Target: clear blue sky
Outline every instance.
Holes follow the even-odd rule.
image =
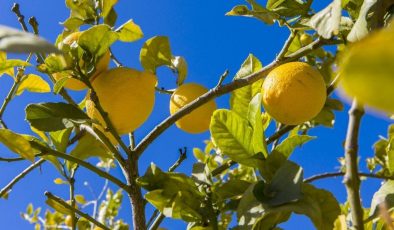
[[[212,88],[225,69],[229,69],[232,77],[249,53],[253,53],[265,64],[269,63],[279,51],[288,33],[287,29],[276,26],[268,26],[254,19],[223,16],[234,6],[245,2],[240,0],[213,1],[207,0],[192,1],[178,0],[130,0],[119,2],[116,8],[119,16],[117,26],[131,18],[140,25],[145,35],[142,40],[129,44],[116,44],[112,50],[124,64],[130,67],[141,69],[138,59],[139,51],[145,40],[156,35],[169,36],[173,53],[184,56],[188,62],[189,68],[188,82],[197,82]],[[32,229],[33,225],[21,219],[20,214],[31,201],[36,206],[45,206],[44,191],[48,190],[59,196],[68,197],[68,187],[56,185],[51,181],[59,175],[53,167],[47,163],[40,170],[36,170],[14,187],[9,200],[0,200],[0,222],[4,229]],[[291,158],[303,167],[305,176],[310,176],[317,173],[336,171],[337,159],[343,155],[343,142],[345,138],[348,104],[345,111],[336,113],[337,120],[333,129],[317,128],[309,133],[320,137],[298,149]],[[172,126],[149,147],[141,159],[140,172],[144,173],[150,162],[154,162],[163,169],[167,169],[178,158],[178,148],[187,146],[189,157],[177,170],[190,175],[192,165],[195,161],[191,151],[193,147],[204,147],[203,141],[209,138],[209,132],[198,135],[187,134]],[[45,0],[20,0],[21,9],[26,17],[36,16],[40,25],[40,34],[52,42],[62,30],[62,26],[58,24],[69,16],[63,1]],[[60,100],[60,98],[51,94],[36,94],[26,93],[11,102],[4,116],[5,121],[11,129],[21,133],[32,133],[24,119],[24,107],[29,103]],[[371,145],[377,140],[379,135],[385,136],[388,121],[379,116],[368,113],[362,120],[360,143],[361,169],[366,172],[365,159],[373,154]],[[138,141],[153,127],[169,115],[168,106],[169,96],[157,94],[154,112],[145,125],[135,133]],[[83,182],[88,180],[98,194],[103,181],[86,170],[79,170],[76,184],[77,193],[85,194],[89,199],[89,193]],[[4,185],[29,164],[28,162],[9,163],[0,163],[0,187]],[[319,181],[316,186],[331,190],[340,202],[345,202],[346,194],[341,178]],[[0,11],[0,24],[20,28],[15,16],[10,10],[13,0],[2,0]],[[369,206],[372,195],[378,188],[381,181],[369,180],[362,184],[363,205]],[[295,229],[301,226],[305,229],[314,229],[309,220],[304,217],[293,217],[290,222],[281,226],[287,229]],[[166,69],[161,69],[158,74],[160,85],[169,88],[175,87],[175,83],[172,73]],[[5,97],[12,83],[11,77],[3,76],[0,80],[0,100]],[[166,219],[161,226],[170,229],[183,229],[186,225],[183,221]],[[121,217],[130,223],[130,206],[126,198],[121,211]],[[228,95],[217,99],[220,108],[228,108]],[[0,145],[0,156],[11,157],[15,155]],[[318,3],[319,9],[331,2],[326,0]],[[83,93],[72,93],[80,101],[83,97]],[[117,176],[121,175],[120,169],[116,169],[111,172]],[[148,206],[148,218],[153,209]]]

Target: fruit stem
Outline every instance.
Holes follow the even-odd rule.
[[[361,120],[364,113],[363,107],[354,99],[351,107],[349,111],[349,120],[345,144],[345,163],[346,169],[343,182],[346,188],[348,198],[347,199],[349,203],[352,217],[352,223],[355,229],[360,230],[364,230],[363,217],[363,212],[360,195],[360,179],[358,173],[358,139]]]

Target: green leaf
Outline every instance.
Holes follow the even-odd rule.
[[[109,151],[102,142],[96,139],[97,138],[93,136],[89,133],[86,133],[78,142],[76,146],[70,153],[70,155],[80,159],[84,160],[90,157],[112,158],[112,156]]]
[[[188,72],[188,68],[187,63],[184,57],[178,56],[174,56],[171,60],[171,65],[177,75],[177,78],[176,83],[178,86],[182,85],[184,81],[186,78]]]
[[[260,217],[253,226],[253,229],[256,230],[269,230],[276,229],[278,228],[274,228],[279,224],[285,222],[290,218],[291,214],[291,212],[274,212],[272,213],[267,213]]]
[[[192,178],[198,183],[202,183],[211,184],[211,181],[208,179],[209,175],[209,169],[207,165],[203,163],[199,162],[193,164],[192,174]]]
[[[12,77],[14,76],[14,69],[13,67],[5,68],[4,70],[3,66],[1,71],[0,69],[0,76],[3,76],[1,75],[6,74]],[[7,59],[7,55],[6,52],[4,52],[0,51],[0,66],[4,65],[5,64]]]
[[[72,78],[69,74],[65,74],[65,77],[63,77],[58,80],[57,79],[53,87],[53,91],[55,94],[59,94],[62,89],[69,79],[73,79]],[[61,74],[64,72],[61,72],[57,74]],[[65,71],[64,73],[66,73]]]
[[[252,139],[253,143],[253,148],[255,153],[263,153],[265,159],[266,158],[268,157],[268,153],[266,141],[265,142],[263,123],[261,115],[261,94],[259,93],[254,96],[249,105],[248,112],[248,119],[251,124],[253,128],[253,135]]]
[[[117,5],[118,0],[100,0],[101,16],[105,18],[106,17],[107,17],[110,12],[113,8],[116,3]]]
[[[240,198],[245,192],[249,187],[252,183],[244,180],[236,179],[232,179],[228,181],[223,183],[219,183],[214,186],[213,187],[213,192],[220,197],[221,200],[231,199],[236,198]]]
[[[70,17],[65,20],[66,21],[59,23],[61,24],[70,31],[74,31],[79,28],[79,27],[85,23],[83,19],[75,17]]]
[[[83,20],[87,23],[93,23],[95,18],[96,13],[95,10],[95,6],[94,1],[90,0],[77,0],[79,1],[71,0],[67,0],[65,1],[67,8],[69,8],[71,12],[70,17],[75,17],[79,18]]]
[[[269,25],[274,23],[275,22],[273,21],[279,17],[276,13],[270,11],[258,4],[253,0],[248,0],[248,2],[252,7],[251,11],[246,5],[239,5],[235,6],[232,10],[226,13],[227,16],[238,16],[253,17]]]
[[[165,65],[170,66],[171,64],[172,55],[169,41],[168,37],[162,36],[157,36],[147,40],[144,44],[140,52],[140,60],[141,64],[146,71],[150,71],[156,74],[156,69],[161,66]]]
[[[211,119],[210,130],[211,132],[212,140],[219,150],[221,154],[228,156],[231,159],[235,161],[248,166],[257,167],[261,166],[263,157],[262,153],[255,153],[253,146],[253,129],[249,125],[248,121],[244,119],[235,113],[228,110],[220,109],[215,111]]]
[[[67,64],[66,61],[63,56],[57,55],[48,55],[44,62],[44,64],[42,64],[37,67],[38,71],[50,74],[60,72],[66,69],[67,68]]]
[[[282,16],[287,17],[292,17],[306,14],[308,11],[307,5],[305,2],[298,0],[268,0],[266,5],[267,9],[272,11]]]
[[[31,146],[28,140],[23,136],[19,134],[15,133],[10,130],[6,129],[0,129],[0,142],[2,143],[13,152],[14,152],[22,157],[31,161],[34,162],[35,152]]]
[[[262,176],[270,182],[275,173],[288,159],[295,149],[296,147],[300,146],[313,139],[315,139],[315,137],[313,137],[305,135],[295,135],[297,136],[292,136],[287,138],[278,145],[270,154],[265,162],[265,166],[262,170]]]
[[[132,21],[134,20],[129,20],[118,28],[117,27],[116,31],[119,35],[119,40],[125,42],[133,42],[138,40],[142,38],[144,34],[139,26]]]
[[[72,128],[67,128],[69,129],[65,129],[49,133],[50,138],[55,147],[57,151],[62,152],[66,152],[66,151],[71,133],[72,133]]]
[[[252,84],[233,91],[230,97],[230,104],[231,110],[236,112],[239,115],[246,118],[247,113],[249,108],[249,104],[254,96],[261,91],[262,79]],[[238,79],[243,78],[249,75],[258,71],[262,68],[262,64],[253,54],[249,54],[249,55],[243,63],[233,79]]]
[[[265,204],[269,206],[277,206],[291,202],[297,201],[302,197],[301,190],[302,183],[303,179],[303,171],[301,167],[294,163],[287,160],[276,172],[273,177],[271,182],[262,189],[258,189],[258,187],[255,187],[254,194],[258,200]]]
[[[339,32],[339,28],[341,17],[341,0],[335,0],[331,3],[325,8],[314,15],[310,20],[308,24],[314,29],[316,30],[319,35],[326,39],[330,39],[333,36],[337,35]]]
[[[108,25],[100,24],[102,25],[97,25],[92,27],[86,31],[82,32],[78,40],[78,44],[85,50],[89,51],[91,55],[93,53],[96,57],[100,57],[106,53],[110,47],[115,41],[119,39],[119,35],[115,32],[111,30],[111,29]]]
[[[31,64],[22,60],[16,59],[10,59],[0,62],[0,72],[4,72],[9,71],[10,68],[21,66],[22,67],[31,66]]]
[[[112,8],[107,16],[107,17],[104,18],[104,23],[112,27],[114,27],[117,20],[118,16],[115,10]]]
[[[34,74],[28,74],[28,75],[24,77],[18,88],[16,92],[16,95],[20,95],[26,90],[30,92],[40,93],[44,93],[51,92],[51,90],[49,84],[39,76]]]
[[[44,131],[55,131],[73,127],[77,124],[85,123],[90,121],[89,117],[77,107],[73,105],[64,103],[41,103],[37,104],[29,104],[26,108],[26,118],[32,126],[39,130]]]
[[[370,217],[367,219],[371,219],[377,217],[379,214],[379,208],[378,206],[384,202],[385,202],[387,209],[390,209],[394,207],[394,180],[389,180],[384,183],[374,195],[372,199],[370,213]]]
[[[258,200],[257,199],[254,194],[254,191],[256,184],[257,183],[250,185],[243,195],[242,198],[239,203],[236,214],[237,214],[238,223],[237,230],[247,230],[251,229],[258,219],[262,217],[262,216],[265,212],[265,208],[264,208],[262,203]]]

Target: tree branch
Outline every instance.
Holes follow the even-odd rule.
[[[80,159],[74,157],[70,155],[65,154],[52,149],[41,145],[33,141],[30,141],[31,146],[36,149],[38,149],[43,152],[42,153],[58,157],[69,161],[77,164],[93,172],[99,176],[104,178],[107,179],[126,191],[130,191],[129,190],[128,186],[118,179],[110,174],[97,168],[91,164]]]
[[[309,183],[322,179],[336,177],[345,175],[345,172],[328,172],[330,173],[325,173],[314,175],[308,178],[304,179],[304,183]],[[394,176],[384,176],[371,173],[367,173],[359,172],[357,175],[360,177],[365,177],[379,179],[390,180],[394,180]]]
[[[28,167],[24,170],[18,175],[9,182],[5,187],[0,190],[0,198],[2,197],[11,190],[14,185],[23,178],[30,172],[34,169],[38,167],[43,163],[45,162],[45,159],[41,159],[36,162]]]
[[[360,195],[360,179],[358,175],[358,139],[360,124],[361,119],[364,113],[362,106],[354,99],[351,109],[349,111],[349,120],[345,144],[345,160],[346,170],[343,182],[346,188],[348,198],[347,199],[349,203],[352,217],[352,223],[355,229],[360,230],[364,230],[363,219],[363,212]]]
[[[137,146],[134,151],[140,156],[149,145],[168,128],[172,125],[178,120],[187,114],[201,106],[211,100],[215,98],[228,93],[232,91],[253,83],[258,80],[264,77],[274,68],[282,64],[292,61],[296,60],[309,53],[319,47],[325,45],[336,44],[339,42],[335,40],[318,39],[308,45],[289,55],[281,60],[275,60],[268,65],[263,68],[259,71],[249,75],[244,78],[236,79],[230,83],[213,88],[184,107],[179,110],[174,114],[170,116],[163,121],[154,128]]]
[[[45,196],[49,197],[47,198],[53,200],[58,203],[62,205],[64,207],[84,218],[88,220],[92,223],[101,228],[105,230],[110,230],[109,228],[92,217],[76,208],[72,206],[59,197],[58,197],[47,191],[46,193],[45,191]]]

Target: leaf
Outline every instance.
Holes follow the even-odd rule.
[[[250,185],[248,189],[246,190],[241,199],[237,208],[237,213],[236,211],[238,223],[237,230],[247,230],[252,229],[252,227],[256,222],[265,212],[265,208],[264,208],[262,203],[258,200],[257,199],[254,194],[254,191],[256,184],[257,183]]]
[[[106,17],[107,17],[110,12],[113,8],[116,3],[117,5],[118,0],[101,0],[100,3],[101,12],[101,16],[105,18]]]
[[[261,94],[259,93],[254,96],[249,105],[248,112],[248,119],[251,124],[253,128],[253,135],[252,139],[253,143],[253,148],[255,153],[261,153],[264,155],[264,159],[268,157],[268,153],[266,141],[265,142],[263,123],[261,115]]]
[[[119,35],[119,40],[125,42],[133,42],[138,40],[142,38],[144,34],[139,26],[132,21],[134,20],[129,20],[118,28],[117,27],[116,31]]]
[[[171,60],[171,65],[174,69],[175,73],[176,71],[177,77],[176,84],[179,86],[183,84],[183,83],[186,78],[188,72],[188,68],[187,63],[184,57],[178,56],[174,56]]]
[[[32,131],[33,132],[39,136],[44,142],[48,143],[49,141],[49,140],[46,134],[44,133],[46,132],[43,132],[34,128],[35,127],[30,127]]]
[[[48,55],[44,62],[44,64],[42,64],[37,67],[38,71],[50,74],[59,72],[63,71],[67,68],[67,64],[65,59],[63,56],[57,55]]]
[[[4,51],[8,53],[33,53],[37,52],[40,53],[61,53],[54,45],[43,39],[33,34],[17,30],[16,29],[0,25],[0,51]]]
[[[32,126],[39,130],[48,132],[60,130],[73,127],[77,124],[82,124],[91,121],[89,117],[77,107],[73,105],[64,103],[40,103],[36,104],[29,104],[26,108],[26,118]]]
[[[294,163],[287,160],[276,172],[273,177],[271,182],[262,189],[255,189],[259,187],[255,187],[254,194],[258,200],[265,204],[269,206],[277,206],[291,202],[297,201],[302,197],[301,190],[302,183],[303,179],[303,171],[301,167]]]
[[[229,157],[233,160],[240,163],[248,166],[257,167],[261,166],[263,155],[254,152],[253,143],[253,129],[249,125],[247,120],[242,118],[235,113],[228,110],[220,109],[214,112],[211,120],[210,129],[213,143],[217,146],[221,154],[223,154]]]
[[[251,11],[246,5],[239,5],[235,6],[232,10],[226,13],[227,16],[238,16],[253,17],[269,25],[274,23],[274,20],[278,18],[279,17],[277,14],[270,11],[258,4],[253,0],[248,0],[248,2],[252,7]]]
[[[365,37],[369,32],[368,29],[367,16],[370,9],[376,4],[377,0],[364,0],[360,10],[359,15],[350,32],[347,37],[347,41],[353,42],[358,41]]]
[[[300,214],[308,216],[318,230],[332,230],[334,226],[335,221],[341,213],[339,205],[337,201],[333,195],[329,192],[322,189],[318,189],[313,186],[309,184],[303,184],[302,190],[303,194],[303,198],[295,203],[290,203],[276,208],[272,211],[291,211]]]
[[[391,209],[394,205],[394,180],[389,180],[384,183],[374,195],[372,199],[370,213],[369,212],[370,217],[367,219],[371,219],[377,217],[379,214],[379,208],[378,206],[384,202],[385,202],[387,209]]]
[[[232,199],[240,198],[245,192],[249,187],[252,183],[244,180],[236,179],[232,179],[226,182],[216,184],[213,188],[213,192],[220,197],[221,200]]]
[[[8,149],[24,158],[34,162],[35,154],[35,152],[26,138],[19,134],[15,133],[10,130],[6,129],[0,129],[0,142],[4,144]]]
[[[65,74],[65,77],[63,77],[58,80],[57,79],[53,87],[53,91],[55,94],[59,94],[62,89],[69,79],[73,79],[72,78],[69,74]],[[60,75],[64,72],[59,72],[61,73],[57,73]]]
[[[70,17],[65,20],[66,21],[59,23],[61,24],[70,31],[73,31],[77,29],[82,25],[84,24],[84,20],[80,18],[76,17]]]
[[[62,204],[53,199],[49,198],[44,202],[47,204],[47,205],[51,207],[58,212],[62,213],[63,214],[68,215],[72,213],[73,212]]]
[[[99,207],[98,217],[98,221],[102,223],[105,223],[107,219],[113,219],[118,216],[119,212],[119,210],[121,207],[123,196],[122,190],[120,189],[116,192],[114,193],[111,189],[107,189],[105,200],[102,201]]]
[[[279,224],[286,221],[290,218],[291,214],[291,212],[272,212],[274,213],[269,213],[263,214],[263,216],[259,218],[253,226],[253,229],[256,230],[269,230],[276,229],[275,227]]]
[[[268,0],[266,5],[267,9],[285,17],[292,17],[306,14],[308,11],[308,4],[302,1],[296,0]]]
[[[211,183],[211,182],[208,178],[209,173],[209,169],[207,165],[203,163],[199,162],[193,164],[192,174],[192,178],[198,183],[212,184]]]
[[[310,20],[308,24],[314,29],[316,30],[319,35],[326,39],[330,39],[333,36],[337,35],[339,32],[339,28],[341,16],[341,0],[335,0],[331,3],[325,8],[314,15]]]
[[[111,29],[108,25],[100,24],[102,25],[97,25],[92,27],[86,31],[82,32],[78,40],[78,45],[82,47],[85,50],[89,51],[90,54],[94,54],[96,57],[100,57],[106,53],[110,47],[115,41],[119,39],[119,35],[115,32],[111,30]]]
[[[156,69],[161,66],[165,65],[170,66],[171,64],[172,55],[169,41],[168,37],[162,36],[155,36],[155,37],[148,39],[144,44],[140,52],[140,60],[141,64],[146,71],[151,71],[152,73],[156,73]]]
[[[247,113],[249,108],[249,104],[254,96],[261,91],[262,79],[252,84],[233,91],[230,97],[230,104],[231,110],[236,112],[239,115],[246,118]],[[249,55],[243,63],[233,79],[238,79],[243,78],[249,75],[258,71],[262,68],[262,64],[253,54],[249,54]]]
[[[88,0],[77,0],[79,1],[71,0],[67,0],[65,1],[67,8],[69,8],[71,12],[69,17],[76,17],[82,19],[86,23],[93,23],[95,19],[96,12],[95,11],[95,6],[94,1]]]
[[[269,181],[271,180],[275,173],[287,160],[293,152],[294,151],[296,147],[300,146],[313,139],[315,139],[315,137],[313,137],[305,135],[295,135],[297,136],[292,136],[287,138],[278,145],[270,154],[265,162],[265,166],[262,170],[262,174],[264,178],[265,178]]]
[[[16,92],[16,95],[20,95],[26,90],[30,92],[40,93],[44,93],[51,92],[51,90],[49,84],[39,76],[34,74],[28,74],[28,75],[24,77],[18,88]]]
[[[55,147],[57,151],[62,152],[66,152],[67,146],[68,146],[69,138],[71,134],[72,130],[72,128],[67,128],[69,129],[65,129],[49,133],[50,138]]]
[[[21,66],[22,67],[31,66],[31,64],[22,60],[16,59],[9,59],[2,62],[0,62],[0,72],[2,73],[6,73],[11,76],[13,77],[13,67]],[[12,68],[12,72],[11,70]]]
[[[89,133],[84,134],[79,140],[76,146],[70,153],[70,155],[80,159],[84,160],[90,157],[112,158],[112,156],[109,151],[102,142],[96,139],[97,138],[93,136]]]
[[[14,76],[14,68],[12,67],[6,68],[2,67],[6,62],[7,58],[7,54],[4,52],[0,51],[0,64],[1,68],[0,72],[0,76],[2,76],[2,74],[6,74],[12,77]]]

